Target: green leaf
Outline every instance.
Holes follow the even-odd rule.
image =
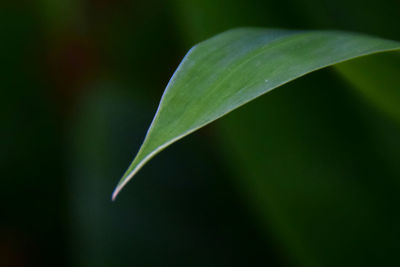
[[[400,43],[360,34],[335,31],[297,31],[242,28],[228,31],[201,43],[192,48],[185,57],[171,79],[163,95],[156,114],[139,151],[134,160],[120,181],[115,190],[112,197],[114,199],[127,182],[137,173],[139,169],[155,155],[171,144],[263,94],[304,75],[319,69],[358,57],[386,51],[392,51],[400,49]]]

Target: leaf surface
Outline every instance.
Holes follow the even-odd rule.
[[[113,200],[127,182],[138,172],[140,168],[154,156],[168,146],[178,140],[252,100],[282,85],[316,70],[355,58],[386,51],[394,51],[400,49],[400,43],[360,34],[335,31],[299,31],[241,28],[228,31],[218,35],[197,45],[190,50],[183,60],[168,84],[141,148],[118,184],[112,196]]]

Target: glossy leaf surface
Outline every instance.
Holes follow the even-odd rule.
[[[149,129],[145,139],[136,157],[122,178],[113,194],[113,199],[138,170],[155,155],[172,143],[219,118],[250,101],[278,87],[306,74],[322,68],[355,58],[386,51],[394,51],[400,49],[400,43],[392,41],[359,34],[333,31],[296,31],[256,29],[244,28],[225,32],[197,45],[188,52],[169,83],[162,98],[157,112]]]

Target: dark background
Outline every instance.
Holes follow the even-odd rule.
[[[1,177],[0,266],[362,266],[400,266],[400,194],[400,118],[397,107],[377,100],[357,85],[360,80],[385,74],[384,70],[369,69],[353,80],[352,64],[344,68],[323,70],[289,84],[254,102],[172,146],[149,163],[123,191],[115,203],[110,200],[113,189],[134,156],[143,139],[167,82],[188,49],[196,43],[230,28],[242,26],[300,29],[335,29],[361,32],[400,41],[400,2],[396,0],[375,1],[347,0],[326,1],[306,0],[259,1],[255,0],[194,0],[143,1],[121,0],[60,0],[10,1],[0,3],[0,82],[1,94],[0,163]],[[383,67],[392,62],[392,79],[382,81],[375,95],[384,95],[385,88],[397,88],[400,65],[395,54],[383,59]]]

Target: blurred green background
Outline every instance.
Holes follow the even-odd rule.
[[[390,266],[400,266],[400,164],[400,113],[399,54],[393,54],[361,60],[315,73],[287,85],[257,100],[167,149],[146,166],[113,203],[109,200],[114,187],[139,148],[168,80],[189,48],[196,43],[230,28],[242,26],[300,29],[335,29],[361,32],[400,41],[399,1],[338,0],[334,1],[299,0],[168,0],[164,1],[102,0],[66,0],[6,1],[0,3],[0,69],[1,103],[0,160],[1,176],[0,266]]]

